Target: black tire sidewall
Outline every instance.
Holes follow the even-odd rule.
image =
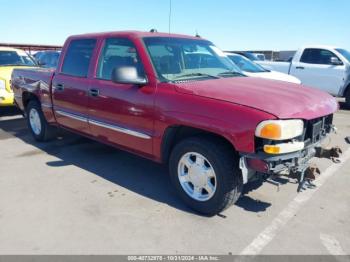
[[[235,176],[234,172],[235,168],[234,161],[234,156],[232,156],[232,163],[230,166],[231,172],[228,172],[227,162],[223,164],[223,160],[214,151],[210,150],[210,145],[193,140],[187,140],[189,141],[180,142],[174,149],[171,155],[169,163],[169,168],[170,178],[178,194],[185,203],[200,213],[211,216],[216,214],[224,208],[223,204],[225,201],[226,194],[239,187],[238,185],[239,181]],[[182,187],[178,178],[178,163],[183,155],[190,152],[196,152],[204,156],[210,163],[216,174],[216,190],[212,198],[206,201],[197,201],[189,196]]]

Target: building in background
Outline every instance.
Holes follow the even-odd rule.
[[[23,50],[32,55],[33,54],[36,52],[43,50],[52,50],[57,51],[62,49],[62,46],[52,45],[43,45],[27,44],[23,44],[5,43],[0,43],[0,47],[10,47],[19,49]]]
[[[296,52],[297,51],[290,50],[282,51],[264,50],[251,50],[239,51],[235,50],[237,51],[227,51],[225,52],[233,53],[238,52],[236,53],[245,52],[249,52],[255,54],[264,54],[266,60],[277,61],[287,61],[292,57],[293,57]]]

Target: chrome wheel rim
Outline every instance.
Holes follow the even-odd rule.
[[[32,108],[29,113],[29,120],[31,128],[35,135],[40,135],[41,131],[41,122],[40,117],[38,111],[34,108]]]
[[[215,193],[217,186],[217,182],[216,175],[214,169],[209,161],[202,155],[198,153],[194,152],[189,152],[182,156],[178,164],[178,178],[181,185],[186,194],[196,201],[206,201],[212,198]]]

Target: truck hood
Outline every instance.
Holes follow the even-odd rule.
[[[176,83],[176,90],[180,92],[238,104],[257,109],[271,114],[281,119],[299,118],[308,120],[334,113],[339,108],[336,99],[324,92],[312,88],[308,88],[304,86],[285,82],[267,80],[258,78],[244,77],[236,77],[234,78],[225,78],[202,81],[195,81],[180,83]]]

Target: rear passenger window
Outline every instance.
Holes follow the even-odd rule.
[[[135,47],[133,43],[129,39],[123,38],[109,38],[111,39],[106,39],[105,44],[101,56],[99,60],[99,64],[97,74],[97,78],[107,80],[111,80],[113,70],[119,67],[132,66],[137,68],[138,74],[139,76],[144,75],[143,67]]]
[[[80,77],[87,77],[88,73],[89,66],[93,51],[95,47],[96,43],[96,39],[82,39],[80,40],[74,40],[70,42],[68,49],[65,56],[61,72],[68,75]]]
[[[315,64],[320,64],[331,65],[331,57],[338,57],[330,51],[322,49],[305,49],[300,61],[304,63]]]

